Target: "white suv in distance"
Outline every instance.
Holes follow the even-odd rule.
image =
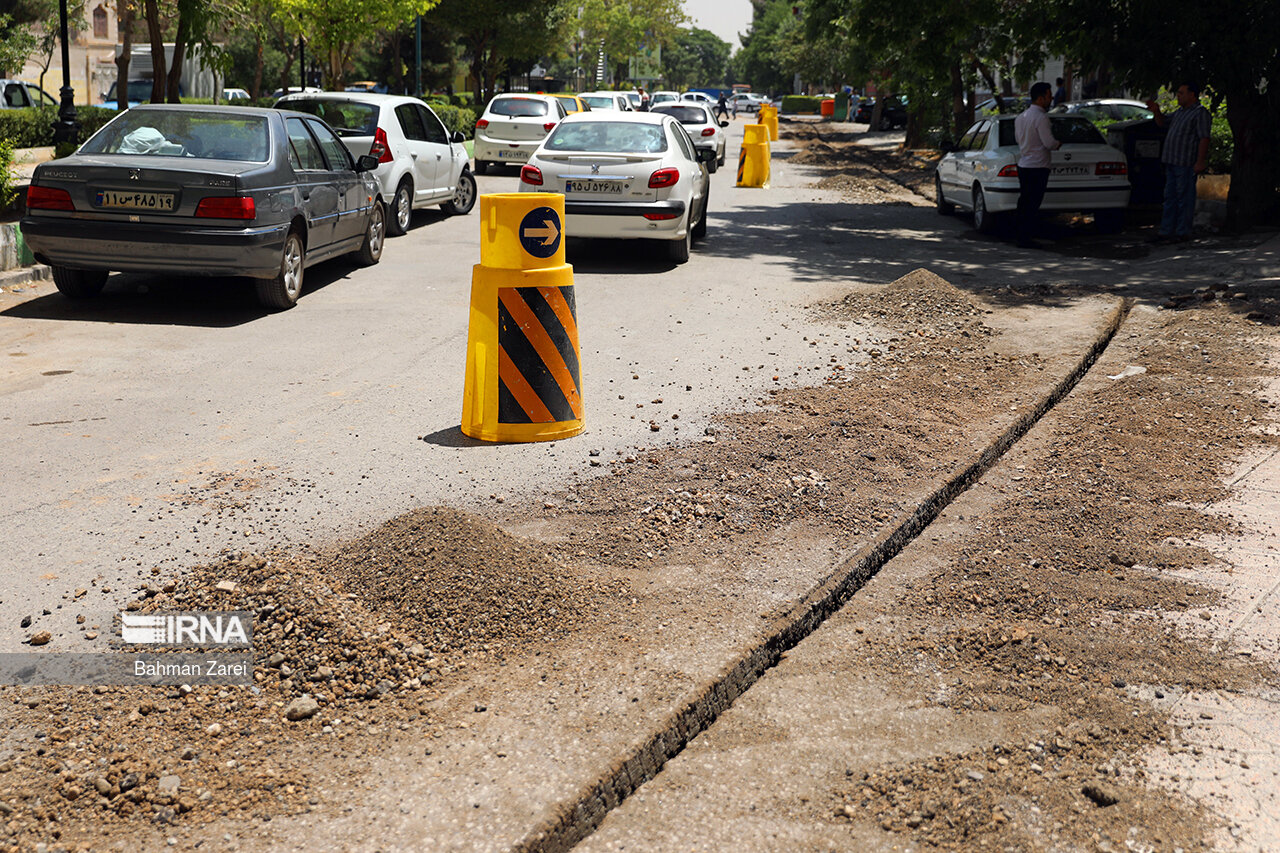
[[[510,94],[493,97],[476,123],[474,147],[475,172],[483,174],[489,167],[507,164],[523,164],[551,130],[565,117],[566,111],[558,99],[552,96],[532,94]]]
[[[471,173],[461,131],[450,135],[440,120],[425,102],[413,97],[360,92],[293,93],[277,101],[275,107],[314,114],[325,120],[337,133],[355,158],[370,153],[380,162],[374,174],[389,212],[387,228],[390,235],[402,235],[408,230],[413,210],[438,205],[449,214],[469,214],[477,197],[475,180]]]
[[[678,102],[669,102],[652,107],[650,111],[671,114],[685,127],[696,147],[708,149],[714,152],[716,156],[708,165],[708,171],[714,173],[720,165],[724,165],[726,154],[726,135],[722,129],[729,126],[729,121],[717,122],[713,114],[713,108],[700,102],[684,100]]]

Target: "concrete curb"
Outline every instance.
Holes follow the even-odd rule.
[[[762,639],[725,672],[691,691],[692,698],[648,737],[596,779],[586,784],[575,797],[554,807],[554,813],[513,846],[512,851],[543,853],[566,851],[598,828],[610,810],[654,776],[697,735],[707,728],[788,651],[814,631],[936,518],[939,512],[973,484],[1076,386],[1104,351],[1130,312],[1133,300],[1120,300],[1100,333],[1072,371],[983,450],[975,460],[954,470],[947,480],[913,510],[903,512],[871,542],[834,569],[833,573],[807,593],[790,611],[767,628]]]
[[[32,266],[22,267],[10,270],[0,271],[0,288],[7,288],[26,284],[37,281],[51,280],[52,276],[50,267],[42,264],[37,264]]]

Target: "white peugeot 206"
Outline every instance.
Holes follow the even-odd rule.
[[[998,115],[979,119],[940,160],[935,171],[936,206],[940,213],[951,214],[957,206],[973,212],[975,227],[983,234],[995,230],[1000,219],[1016,209],[1020,191],[1017,164],[1019,151],[1014,132],[1015,115]],[[1131,190],[1125,154],[1107,143],[1094,125],[1082,116],[1050,114],[1050,129],[1062,145],[1052,153],[1051,172],[1041,210],[1093,212],[1097,226],[1107,232],[1121,229]]]
[[[688,260],[692,241],[705,236],[710,182],[707,168],[716,156],[714,149],[697,149],[683,125],[671,114],[656,112],[603,112],[595,110],[566,117],[537,149],[520,172],[520,191],[555,192],[565,195],[565,237],[644,239],[663,241],[670,259],[680,264]]]
[[[567,113],[559,99],[549,95],[531,94],[498,95],[491,100],[475,125],[474,146],[475,171],[479,174],[508,164],[517,166],[525,162],[546,136]]]

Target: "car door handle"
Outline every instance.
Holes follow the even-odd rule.
[[[418,154],[415,152],[411,152],[411,158],[415,160],[418,158]]]
[[[441,154],[437,154],[436,157],[438,161],[442,159],[442,155]]]

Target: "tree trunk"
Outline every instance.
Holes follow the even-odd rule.
[[[965,96],[961,65],[958,60],[952,64],[951,73],[952,108],[951,127],[945,129],[944,136],[955,142],[968,126],[965,116]]]
[[[1227,204],[1227,228],[1239,231],[1261,224],[1277,212],[1277,193],[1280,189],[1280,163],[1275,156],[1280,144],[1280,94],[1259,95],[1255,88],[1243,88],[1227,94],[1227,118],[1233,137],[1232,172]]]
[[[917,149],[923,147],[923,141],[924,133],[927,123],[918,112],[918,108],[913,108],[908,110],[903,148],[907,150]]]
[[[163,103],[165,99],[165,92],[167,79],[164,47],[157,0],[144,0],[144,9],[147,20],[152,63],[153,81],[151,103]]]
[[[186,42],[189,36],[190,30],[189,20],[181,12],[182,7],[180,3],[179,8],[180,17],[175,39],[175,49],[171,66],[168,72],[167,91],[167,102],[174,104],[180,103],[180,83],[185,57]]]
[[[403,33],[397,29],[388,34],[388,45],[391,58],[391,91],[395,93],[401,93],[405,92],[404,69],[401,54],[403,43]]]
[[[118,13],[118,27],[121,37],[121,53],[116,59],[118,73],[117,80],[117,109],[119,111],[121,96],[127,105],[128,82],[131,60],[133,26],[136,12],[132,3],[127,0],[121,0]]]
[[[262,97],[262,85],[264,73],[264,48],[261,35],[260,33],[255,36],[254,71],[253,80],[251,86],[251,97],[256,100]]]

